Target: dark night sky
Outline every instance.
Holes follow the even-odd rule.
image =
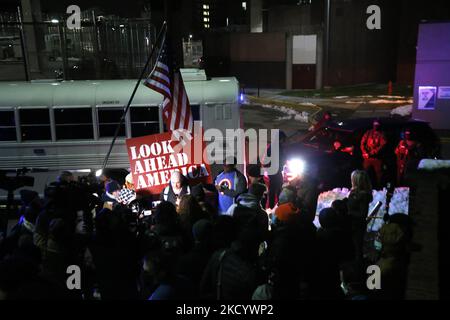
[[[99,7],[104,10],[106,14],[114,14],[124,16],[132,17],[136,17],[140,16],[140,13],[144,6],[144,0],[128,0],[124,1],[98,0],[42,0],[41,4],[44,11],[51,12],[59,12],[63,13],[69,5],[75,4],[79,6],[82,11],[93,7]]]
[[[100,0],[41,0],[42,12],[65,14],[67,6],[74,4],[79,5],[82,11],[94,7],[98,7],[103,9],[105,14],[112,14],[119,15],[123,17],[140,17],[140,16],[145,4],[151,3],[152,8],[158,10],[162,10],[164,0],[130,0],[122,1]],[[8,10],[9,11],[15,11],[15,8],[20,4],[20,0],[0,0],[0,11]]]

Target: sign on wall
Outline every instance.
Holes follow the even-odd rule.
[[[448,86],[440,86],[438,90],[438,99],[450,99],[450,87]]]
[[[293,54],[293,64],[316,64],[316,53],[317,39],[317,35],[294,35],[293,38],[293,48],[292,46]]]
[[[421,110],[433,110],[435,109],[436,101],[436,95],[437,91],[435,86],[419,86],[418,99],[418,109]]]

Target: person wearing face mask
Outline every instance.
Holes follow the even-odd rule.
[[[376,185],[380,187],[382,182],[383,166],[383,162],[382,153],[385,146],[387,142],[386,138],[381,128],[381,124],[379,120],[373,120],[373,128],[367,131],[362,138],[360,147],[362,152],[363,160],[364,158],[363,165],[364,170],[368,171],[372,168],[374,170],[376,178]]]
[[[420,159],[420,144],[412,138],[411,129],[406,129],[404,133],[404,139],[401,140],[395,150],[395,152],[397,159],[397,184],[400,185],[403,181],[406,174],[412,169],[417,166]]]
[[[160,201],[168,201],[177,206],[179,203],[181,196],[186,194],[190,194],[190,188],[185,177],[178,171],[174,171],[171,175],[170,183],[163,191],[160,196]]]

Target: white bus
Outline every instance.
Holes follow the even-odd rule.
[[[84,174],[100,169],[124,109],[137,80],[96,80],[94,81],[66,81],[6,82],[0,83],[0,171],[10,171],[23,168],[45,169],[45,172],[31,174],[35,177],[34,189],[42,195],[45,185],[55,180],[60,171],[67,170]],[[222,130],[240,128],[239,93],[239,82],[233,77],[208,79],[202,69],[182,69],[182,74],[192,109],[194,120],[201,120],[205,129],[214,128]],[[162,95],[140,84],[109,159],[108,168],[130,168],[124,139],[134,137],[164,132],[161,109]],[[7,191],[1,190],[0,197],[5,199]]]

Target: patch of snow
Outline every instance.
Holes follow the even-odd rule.
[[[411,103],[414,101],[410,100],[391,100],[383,99],[379,99],[377,100],[373,100],[368,103],[373,104],[398,104]]]
[[[391,115],[408,116],[410,116],[412,113],[412,105],[405,105],[396,108],[391,111]]]
[[[367,231],[376,231],[380,230],[384,223],[383,217],[387,210],[386,205],[387,191],[386,187],[382,190],[373,190],[373,200],[369,205],[369,212],[371,212],[376,205],[378,201],[381,201],[382,205],[374,218],[368,224]],[[318,197],[316,215],[314,223],[316,227],[320,228],[319,215],[322,209],[330,207],[333,201],[335,200],[347,198],[350,192],[347,188],[337,188],[330,191],[321,193]],[[409,188],[396,188],[390,203],[389,213],[390,215],[398,213],[408,214],[409,202]]]
[[[361,104],[365,102],[363,101],[347,101],[344,103],[349,104]]]
[[[393,215],[398,213],[402,213],[408,215],[409,211],[409,193],[410,189],[407,187],[400,187],[395,189],[390,202],[389,207],[389,215]]]
[[[314,104],[309,102],[303,102],[305,103],[300,103],[300,105],[305,106],[311,106],[315,107],[318,106]]]
[[[274,120],[277,121],[291,120],[292,118],[292,116],[291,115],[287,115],[287,116],[278,117]]]
[[[356,96],[359,98],[373,98],[373,96],[371,95],[364,95],[360,96]]]
[[[450,169],[450,160],[445,160],[427,159],[422,159],[419,164],[417,169],[428,170],[446,169]]]
[[[387,95],[380,95],[376,97],[380,98],[393,99],[404,99],[407,97],[403,96],[399,96]]]
[[[303,111],[303,112],[298,114],[294,116],[294,120],[299,121],[306,123],[308,123],[309,119],[309,115],[308,113]]]
[[[263,107],[263,108],[275,110],[280,112],[286,114],[286,116],[284,116],[276,118],[277,121],[280,121],[294,119],[294,120],[303,122],[307,123],[309,118],[309,113],[304,111],[303,112],[299,112],[290,108],[284,107],[285,106],[281,106],[269,105],[265,104],[261,106]]]
[[[244,95],[243,100],[242,99],[240,104],[243,105],[249,105],[251,104],[250,101],[246,95]]]
[[[349,96],[335,96],[334,99],[344,99],[349,98]]]

